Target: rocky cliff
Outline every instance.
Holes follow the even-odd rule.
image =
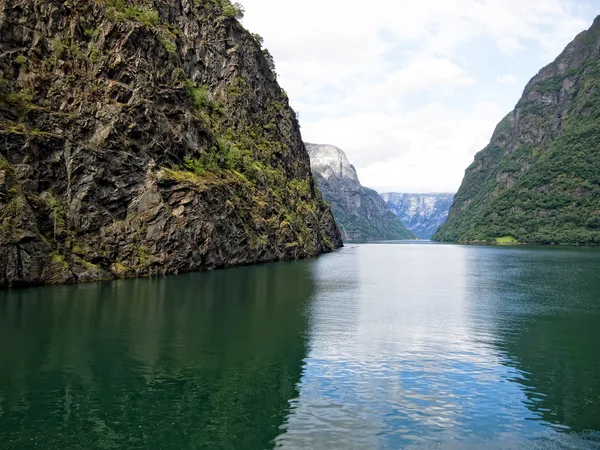
[[[323,202],[311,176],[309,159],[302,141],[297,120],[284,91],[278,85],[269,53],[261,47],[261,38],[250,34],[239,24],[240,8],[224,0],[66,0],[0,0],[0,287],[47,283],[59,283],[183,272],[314,256],[341,246],[341,238],[328,206]]]
[[[350,163],[342,149],[329,145],[320,145],[306,143],[306,147],[310,156],[313,173],[325,200],[330,203],[333,213],[342,233],[343,238],[348,241],[391,240],[411,239],[415,237],[412,233],[405,228],[399,220],[389,209],[376,191],[363,187],[360,183],[355,168]]]
[[[476,155],[474,163],[466,170],[464,181],[456,195],[447,222],[433,238],[441,241],[486,242],[579,243],[600,244],[600,18],[597,18],[591,28],[577,36],[554,62],[542,69],[528,84],[514,111],[505,117],[497,127],[488,146]]]
[[[415,234],[419,239],[430,239],[433,235],[446,220],[453,200],[454,194],[443,193],[441,194],[425,194],[385,193],[380,195],[391,211],[398,217],[405,227]]]

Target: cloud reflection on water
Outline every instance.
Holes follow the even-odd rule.
[[[523,280],[509,287],[504,277],[517,278],[523,266],[538,258],[535,251],[507,254],[505,249],[480,247],[366,244],[355,246],[319,260],[314,267],[316,290],[310,310],[309,354],[305,361],[297,399],[291,401],[292,410],[276,443],[283,448],[294,448],[306,445],[327,448],[355,447],[396,448],[458,442],[462,446],[492,446],[500,442],[517,447],[526,441],[532,445],[570,446],[569,437],[558,436],[540,409],[531,406],[533,386],[529,386],[528,366],[517,363],[518,358],[511,355],[503,323],[512,310],[543,310],[544,295],[527,303],[522,300],[528,293]],[[517,329],[528,324],[513,314],[510,324]],[[535,283],[539,274],[533,270],[528,283]],[[599,261],[600,253],[596,253],[594,261]]]

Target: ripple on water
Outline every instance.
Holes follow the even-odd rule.
[[[557,416],[555,399],[543,392],[536,375],[556,376],[546,348],[555,318],[590,308],[589,301],[581,298],[573,299],[574,286],[555,286],[558,274],[547,274],[546,254],[510,252],[511,260],[505,253],[483,248],[445,248],[430,246],[416,256],[422,260],[414,262],[414,248],[402,253],[393,246],[364,246],[352,249],[359,261],[349,261],[342,279],[328,265],[328,259],[321,259],[318,286],[309,314],[312,327],[309,337],[310,352],[304,363],[298,398],[291,401],[289,415],[276,442],[280,447],[295,448],[310,442],[322,448],[535,448],[600,448],[597,431],[576,433]],[[562,362],[573,358],[573,342],[555,339],[551,353]],[[597,375],[600,368],[587,347],[585,357]],[[592,305],[595,323],[600,326],[598,305]],[[592,274],[576,270],[571,272],[587,277]],[[520,255],[532,266],[525,266],[519,262]],[[562,381],[547,379],[556,388]],[[550,262],[550,271],[562,268]],[[532,324],[543,326],[539,335]],[[594,261],[600,269],[600,252]]]
[[[260,449],[269,447],[331,449],[367,448],[522,449],[600,449],[600,265],[600,250],[497,248],[407,244],[356,245],[318,259],[288,264],[272,264],[181,276],[0,292],[0,448],[206,448]]]

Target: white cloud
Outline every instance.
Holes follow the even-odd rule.
[[[386,95],[392,93],[402,96],[438,88],[442,86],[446,89],[452,89],[456,87],[475,84],[475,80],[464,73],[463,69],[446,59],[427,58],[412,61],[407,66],[389,74],[385,84],[385,88],[393,89],[393,92],[386,91]]]
[[[297,97],[302,100],[294,104],[300,112],[310,112],[311,116],[317,114],[322,117],[358,115],[368,112],[382,112],[390,114],[402,109],[402,102],[416,96],[422,98],[426,96],[445,97],[451,96],[456,89],[474,84],[475,80],[464,72],[460,67],[448,60],[436,58],[415,59],[398,70],[382,71],[381,74],[372,74],[360,67],[326,78],[326,86],[320,86],[320,77],[316,82],[310,79],[301,79],[288,85],[295,86],[294,91],[302,94]],[[296,70],[301,71],[307,68],[297,65]],[[291,63],[287,63],[285,69],[290,70]]]
[[[549,61],[580,31],[588,27],[594,14],[592,0],[439,0],[371,0],[368,4],[338,0],[241,0],[246,9],[245,27],[262,35],[276,62],[280,82],[290,95],[292,106],[300,112],[303,136],[307,141],[334,144],[345,150],[364,184],[375,188],[383,186],[410,191],[425,190],[439,191],[456,189],[475,152],[486,144],[496,123],[512,108],[529,73],[510,68],[511,74],[506,74],[508,63],[523,54],[539,60],[536,70]],[[492,62],[484,70],[473,63],[486,58]]]
[[[304,130],[319,142],[334,143],[345,150],[349,158],[359,169],[359,178],[363,184],[383,192],[393,190],[409,192],[452,192],[456,190],[466,167],[472,162],[474,154],[486,145],[495,126],[504,113],[491,103],[478,103],[470,110],[448,106],[441,102],[431,102],[416,109],[391,115],[374,112],[340,118],[330,118],[307,124]],[[362,130],[355,135],[347,130]]]
[[[509,74],[505,75],[499,75],[496,79],[498,83],[503,84],[513,84],[518,82],[519,81],[519,77],[515,75]]]

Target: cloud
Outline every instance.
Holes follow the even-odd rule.
[[[404,96],[442,87],[446,90],[462,86],[466,86],[477,83],[473,78],[465,74],[464,70],[457,65],[446,59],[432,58],[423,58],[411,61],[407,66],[389,74],[384,84],[384,88],[392,90],[397,95]],[[391,91],[386,91],[387,95]]]
[[[474,154],[487,144],[498,120],[505,112],[500,110],[492,103],[476,103],[472,108],[466,109],[446,105],[441,102],[431,102],[413,110],[391,114],[373,112],[354,115],[343,118],[328,118],[304,125],[306,133],[316,138],[318,142],[334,144],[345,150],[351,162],[357,166],[360,180],[365,185],[383,192],[393,190],[403,192],[429,192],[436,191],[453,192],[457,189],[465,169],[472,162]],[[362,130],[356,134],[348,133],[348,130]]]
[[[411,98],[437,98],[450,96],[458,89],[475,84],[476,80],[471,77],[457,65],[446,59],[432,58],[417,58],[398,70],[383,70],[379,73],[373,74],[359,68],[326,78],[328,83],[322,85],[310,79],[302,79],[288,85],[295,86],[294,92],[303,93],[297,97],[302,100],[294,104],[301,113],[309,112],[311,117],[316,115],[320,117],[335,116],[359,115],[369,112],[382,112],[391,114],[403,109],[403,102]],[[301,71],[307,68],[296,64],[296,70]],[[290,70],[292,63],[288,63],[285,70]],[[328,66],[324,64],[326,71]]]
[[[336,62],[345,61],[355,62],[370,55],[375,58],[387,48],[381,34],[382,29],[399,41],[435,54],[446,54],[471,40],[486,36],[493,40],[499,48],[511,53],[522,49],[522,41],[531,39],[539,42],[543,49],[554,55],[578,32],[584,29],[590,23],[581,17],[582,1],[576,0],[457,0],[450,2],[446,0],[424,0],[418,3],[406,0],[371,0],[368,5],[358,2],[348,2],[344,0],[303,0],[241,0],[246,8],[245,24],[254,31],[262,32],[271,51],[281,60],[292,57],[298,61],[330,59]],[[587,8],[591,10],[593,5],[590,1]]]
[[[518,76],[509,74],[505,75],[501,75],[496,78],[497,82],[501,84],[513,84],[518,82],[519,80]]]
[[[385,186],[408,190],[456,190],[475,152],[488,142],[495,125],[513,106],[521,92],[519,84],[552,59],[579,32],[588,27],[594,13],[592,0],[424,0],[418,3],[406,0],[371,0],[368,4],[338,0],[241,0],[246,10],[245,27],[262,35],[275,60],[280,83],[288,92],[293,107],[300,112],[303,136],[307,141],[337,145],[345,150],[366,186]],[[523,73],[510,65],[522,57],[536,68]]]

